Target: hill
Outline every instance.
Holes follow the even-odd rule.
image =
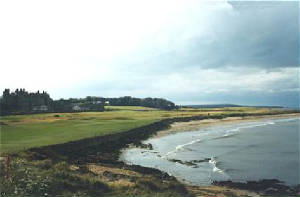
[[[285,108],[281,106],[254,106],[244,105],[228,104],[202,104],[200,105],[183,105],[182,107],[199,108],[219,108],[236,107],[248,107],[265,108]]]

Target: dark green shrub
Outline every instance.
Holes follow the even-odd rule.
[[[51,168],[53,164],[51,160],[49,159],[44,159],[46,160],[42,160],[34,162],[34,164],[38,167],[42,169],[50,169]]]

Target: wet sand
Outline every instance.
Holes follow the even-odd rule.
[[[154,136],[151,138],[159,138],[164,136],[173,134],[181,132],[186,132],[198,130],[220,125],[229,125],[233,123],[253,122],[258,121],[271,119],[292,118],[300,117],[300,113],[295,113],[291,114],[270,115],[258,116],[234,117],[230,117],[222,119],[207,119],[194,121],[184,122],[176,122],[170,125],[170,129],[161,130]],[[207,185],[209,186],[194,186],[187,183],[183,182],[188,190],[189,191],[199,197],[212,196],[228,197],[229,196],[246,196],[257,197],[264,196],[263,192],[246,190],[244,189],[232,188],[225,186]]]
[[[253,121],[253,122],[258,120],[269,119],[289,118],[300,117],[300,113],[295,113],[291,114],[287,114],[271,115],[256,116],[236,117],[230,117],[222,119],[208,119],[200,120],[185,122],[176,122],[172,124],[171,125],[169,129],[159,131],[153,138],[157,138],[176,133],[181,132],[185,132],[198,130],[213,126],[230,124],[235,123],[249,122]]]

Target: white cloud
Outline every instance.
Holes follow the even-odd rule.
[[[196,32],[194,27],[188,24],[188,20],[195,14],[195,4],[201,7],[201,3],[194,1],[188,3],[184,1],[153,1],[149,2],[135,0],[125,1],[53,1],[49,2],[41,1],[9,1],[1,2],[0,11],[0,23],[1,27],[0,38],[1,43],[0,50],[1,57],[0,62],[2,72],[7,73],[1,77],[1,89],[8,87],[14,88],[23,87],[30,89],[43,89],[68,88],[92,81],[110,80],[123,67],[122,63],[118,64],[119,59],[126,58],[134,50],[138,52],[136,59],[147,56],[140,47],[152,45],[151,53],[166,51],[170,50],[177,40],[181,42],[205,31],[205,25]],[[211,12],[203,9],[199,15],[203,16],[198,24],[204,24]],[[216,9],[213,5],[209,9]],[[189,26],[183,31],[184,26]],[[189,14],[190,9],[194,10]]]
[[[55,98],[64,97],[93,95],[104,96],[120,96],[124,95],[168,97],[177,99],[175,95],[182,93],[187,94],[211,94],[220,92],[245,91],[272,91],[279,92],[283,90],[297,91],[299,87],[299,69],[294,65],[276,65],[269,62],[272,58],[261,57],[262,65],[257,65],[252,62],[251,55],[257,52],[265,53],[267,48],[264,44],[273,44],[271,37],[279,40],[285,35],[289,35],[289,30],[282,34],[278,34],[277,30],[283,27],[294,27],[296,24],[285,24],[292,14],[284,16],[278,15],[281,9],[275,10],[270,9],[263,12],[255,11],[257,18],[251,18],[252,10],[239,10],[226,1],[175,1],[170,0],[160,1],[156,0],[152,1],[131,0],[125,1],[70,1],[37,1],[1,1],[0,6],[0,69],[1,73],[0,84],[0,90],[6,88],[25,88],[32,91],[41,90],[46,90]],[[293,63],[295,58],[291,50],[282,55],[276,50],[276,56],[285,61],[282,57],[286,57],[291,54],[293,61],[285,60]],[[276,45],[270,45],[271,49],[277,48],[278,43],[291,43],[295,39],[291,36],[284,42],[276,42]],[[274,32],[264,33],[267,27]],[[289,49],[289,45],[283,45],[282,49]],[[232,63],[239,67],[230,67]],[[271,18],[276,15],[276,21]],[[280,18],[282,23],[276,23]],[[260,36],[265,34],[266,38]]]
[[[268,92],[277,92],[289,90],[296,90],[300,88],[298,83],[299,79],[299,68],[283,68],[269,72],[257,69],[228,70],[220,69],[195,69],[190,72],[186,72],[171,74],[165,77],[158,79],[150,85],[151,91],[159,91],[170,94],[174,94],[180,92],[187,95],[196,93],[203,94],[207,94],[221,92],[245,91],[252,92],[258,91],[263,93]]]

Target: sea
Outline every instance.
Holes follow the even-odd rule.
[[[259,119],[254,121],[238,122],[227,124],[220,124],[192,131],[177,133],[157,138],[158,137],[150,138],[142,143],[152,144],[153,150],[138,148],[130,148],[123,150],[120,160],[128,164],[132,164],[155,168],[164,171],[182,181],[191,185],[209,185],[214,181],[223,181],[230,180],[235,182],[258,181],[264,179],[278,179],[287,185],[294,186],[299,184],[299,170],[300,166],[299,157],[299,125],[300,119],[296,117],[288,118],[277,118]]]

